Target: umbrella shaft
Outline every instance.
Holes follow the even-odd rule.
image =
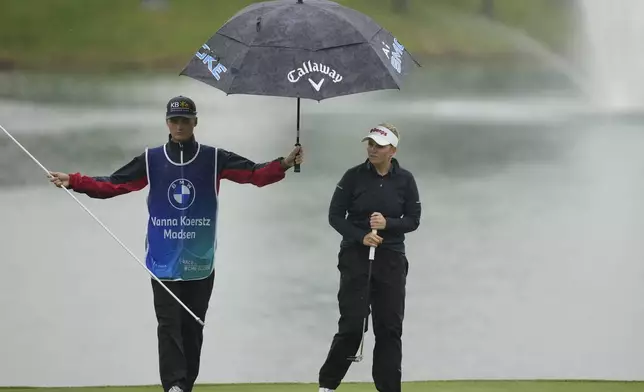
[[[300,106],[301,102],[299,96],[297,99],[297,114],[296,139],[296,144],[299,144],[300,140]]]

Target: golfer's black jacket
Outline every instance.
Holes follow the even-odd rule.
[[[108,177],[91,177],[76,173],[70,174],[70,188],[77,192],[86,194],[90,197],[95,198],[105,199],[143,189],[148,184],[145,153],[143,153],[118,170]],[[270,162],[257,164],[241,156],[223,149],[218,149],[216,174],[217,173],[216,185],[218,191],[221,178],[242,184],[248,183],[261,187],[279,181],[285,177],[285,170],[281,162],[283,158],[278,158]],[[197,150],[198,144],[193,138],[185,143],[176,143],[169,140],[165,146],[168,156],[173,162],[180,163],[180,154],[183,149],[183,161],[186,162],[193,158]]]
[[[388,174],[381,176],[368,161],[348,170],[337,185],[331,200],[328,217],[330,225],[344,237],[340,246],[345,247],[362,244],[364,236],[370,232],[370,216],[375,212],[381,213],[386,219],[386,226],[384,230],[379,230],[377,234],[383,238],[383,243],[378,247],[397,251],[404,252],[405,233],[412,232],[419,227],[421,215],[421,206],[418,189],[413,175],[401,167],[396,159],[393,159],[391,168]]]

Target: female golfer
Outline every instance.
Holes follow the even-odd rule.
[[[408,268],[404,242],[405,234],[418,229],[421,215],[421,206],[417,187],[413,174],[402,168],[394,157],[399,143],[399,133],[393,125],[382,124],[370,130],[362,140],[367,142],[368,159],[363,163],[348,170],[337,185],[330,203],[329,224],[343,236],[340,247],[338,267],[341,274],[338,296],[340,316],[338,323],[338,331],[333,338],[328,355],[319,373],[320,392],[332,392],[338,387],[346,374],[362,341],[366,327],[365,321],[371,310],[375,341],[372,373],[376,388],[381,392],[401,392],[402,328],[404,315],[406,279]],[[369,258],[370,247],[375,247],[375,258],[372,263]]]

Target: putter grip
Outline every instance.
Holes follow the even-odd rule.
[[[369,260],[374,260],[375,256],[375,247],[371,246],[369,252]],[[377,230],[373,229],[372,228],[372,233],[375,234],[377,234]]]

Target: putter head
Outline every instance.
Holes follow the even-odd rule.
[[[362,361],[363,357],[362,355],[359,355],[355,356],[349,356],[347,359],[353,362],[358,362]]]

